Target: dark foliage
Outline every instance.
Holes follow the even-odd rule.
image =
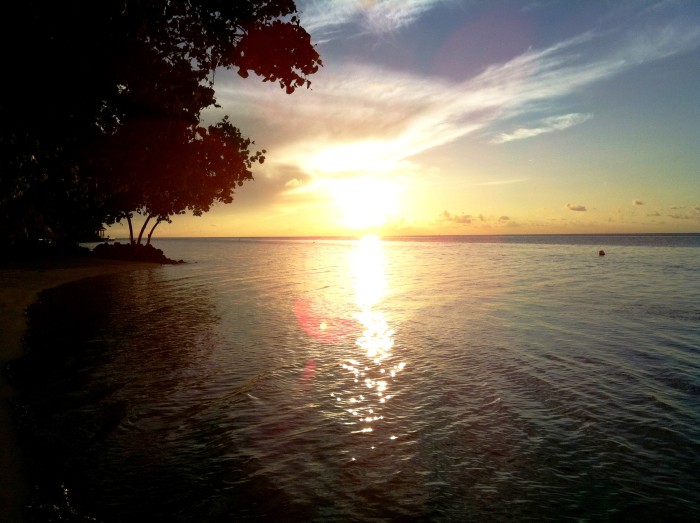
[[[111,243],[100,243],[92,250],[92,256],[99,258],[134,261],[148,262],[164,264],[175,264],[184,263],[183,260],[176,261],[166,257],[163,251],[152,246],[153,245]]]
[[[39,268],[52,266],[63,261],[70,261],[82,258],[87,258],[91,256],[91,250],[76,243],[68,243],[66,242],[57,244],[49,241],[39,241],[35,242],[24,242],[11,249],[3,249],[0,252],[0,266],[11,267],[18,266]]]
[[[252,178],[252,164],[264,161],[264,151],[250,152],[251,143],[227,119],[206,128],[200,125],[200,111],[216,104],[213,82],[215,69],[229,67],[245,78],[250,73],[279,84],[288,94],[309,83],[308,77],[322,64],[298,18],[293,0],[99,0],[26,0],[6,5],[0,23],[5,63],[0,115],[0,243],[14,245],[48,239],[62,244],[93,235],[104,223],[129,220],[138,212],[156,224],[188,211],[196,215],[207,211],[214,202],[231,203],[235,188]]]

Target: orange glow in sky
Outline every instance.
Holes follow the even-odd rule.
[[[333,188],[335,205],[342,211],[342,225],[353,230],[363,230],[374,227],[385,225],[389,218],[399,212],[399,188],[391,182],[384,180],[380,180],[368,177],[334,180]]]
[[[217,72],[215,89],[219,107],[202,115],[205,123],[226,115],[267,154],[265,164],[253,166],[255,180],[238,189],[232,205],[216,206],[202,217],[180,216],[160,225],[157,236],[268,236],[462,234],[700,232],[700,149],[697,145],[700,134],[700,2],[582,2],[456,2],[452,0],[345,2],[297,1],[302,25],[309,31],[325,66],[311,78],[312,86],[287,96],[271,83],[239,78],[234,72]],[[106,231],[112,238],[123,238],[129,231],[123,223]]]

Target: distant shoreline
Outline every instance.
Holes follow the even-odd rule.
[[[481,234],[427,234],[385,235],[369,232],[359,234],[337,235],[288,235],[238,236],[160,236],[153,238],[152,243],[161,240],[186,239],[280,239],[302,239],[315,238],[348,239],[357,238],[369,235],[373,235],[385,238],[454,237],[507,237],[548,236],[696,236],[700,235],[700,231],[696,232],[640,232],[630,233],[626,232],[594,233],[515,233],[505,234],[501,233]],[[130,241],[124,237],[110,238],[110,241]],[[88,244],[101,243],[103,242],[86,242]]]
[[[700,232],[671,232],[659,233],[653,232],[631,233],[517,233],[505,234],[501,233],[481,234],[427,234],[385,235],[370,231],[362,233],[343,235],[276,235],[254,236],[160,236],[152,241],[154,245],[161,241],[184,240],[354,240],[369,236],[375,236],[385,240],[415,240],[428,239],[471,238],[475,239],[504,238],[520,239],[531,238],[545,238],[568,237],[576,238],[587,237],[631,237],[700,237]],[[114,238],[111,242],[129,242],[128,238]]]
[[[5,376],[5,367],[7,363],[22,356],[22,340],[27,326],[25,310],[35,301],[41,291],[70,282],[97,276],[161,267],[161,264],[112,260],[89,257],[76,257],[63,259],[33,262],[25,265],[16,264],[0,266],[0,358],[0,471],[0,512],[7,523],[23,521],[22,511],[28,495],[27,479],[22,460],[13,423],[10,400],[14,393]]]
[[[367,237],[376,237],[387,243],[399,242],[414,243],[490,243],[499,244],[582,245],[597,246],[596,251],[600,248],[612,246],[687,247],[700,247],[700,233],[602,233],[590,234],[569,233],[565,234],[526,234],[456,235],[426,235],[386,236],[372,234],[348,236],[245,236],[159,237],[152,242],[167,251],[166,243],[176,244],[187,241],[205,242],[257,242],[261,243],[280,242],[347,242],[358,241]]]

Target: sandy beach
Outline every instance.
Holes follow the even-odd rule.
[[[22,355],[22,340],[26,327],[26,310],[37,298],[38,292],[69,282],[91,277],[136,270],[160,268],[160,264],[109,260],[86,257],[53,261],[36,262],[22,266],[0,266],[0,363],[0,449],[0,514],[3,522],[9,523],[22,521],[22,509],[28,494],[27,482],[12,420],[10,401],[13,391],[5,376],[4,368],[6,363]]]

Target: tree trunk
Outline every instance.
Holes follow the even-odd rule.
[[[147,237],[147,241],[146,245],[150,245],[152,235],[155,229],[159,224],[162,220],[159,218],[153,226],[150,231]]]
[[[141,244],[143,234],[146,228],[146,227],[153,215],[151,214],[150,213],[144,222],[139,234],[137,244]]]
[[[130,244],[133,245],[134,245],[134,241],[133,228],[131,218],[129,214],[128,215],[127,213],[126,218],[128,222],[130,237]]]

